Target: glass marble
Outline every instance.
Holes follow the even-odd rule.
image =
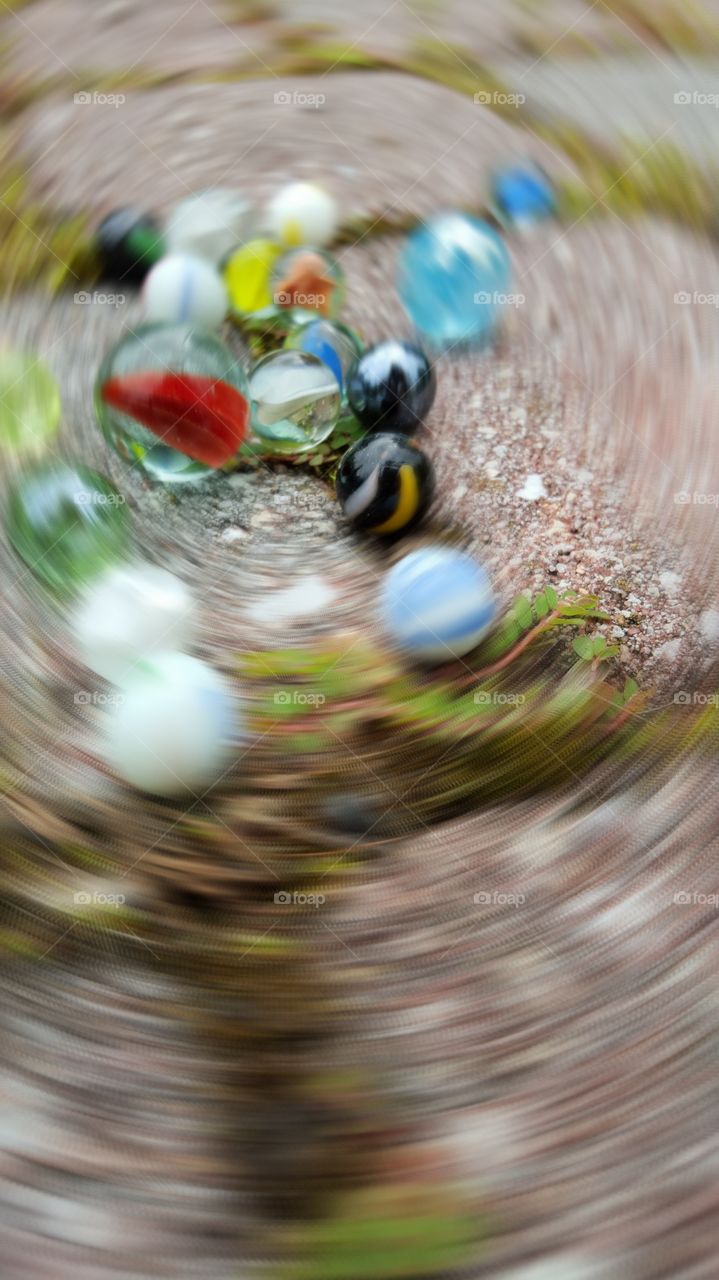
[[[168,652],[154,656],[143,668],[134,668],[132,674],[121,684],[122,693],[107,721],[107,759],[126,783],[142,791],[165,797],[182,797],[185,803],[202,794],[223,777],[227,769],[232,747],[242,734],[241,722],[235,711],[231,687],[228,681],[206,663],[182,653]]]
[[[130,677],[137,665],[145,663],[159,653],[186,647],[191,640],[196,616],[196,608],[191,592],[180,579],[157,565],[140,561],[112,568],[91,584],[74,612],[72,628],[78,652],[87,667],[118,685]]]
[[[59,594],[70,594],[100,574],[108,565],[126,559],[129,536],[129,517],[124,498],[106,478],[82,466],[74,466],[42,461],[26,472],[9,495],[6,517],[6,532],[13,549],[37,579]]]
[[[303,351],[318,358],[331,369],[338,381],[342,392],[343,404],[346,404],[348,374],[364,350],[362,341],[354,331],[340,323],[319,318],[314,320],[303,320],[288,333],[284,344],[286,348]]]
[[[380,594],[380,617],[385,630],[393,643],[413,657],[427,663],[448,662],[463,657],[476,646],[491,624],[496,614],[496,604],[489,579],[483,567],[467,553],[448,546],[436,545],[422,547],[401,559],[387,572]]]
[[[272,273],[272,293],[275,306],[293,317],[301,318],[302,314],[317,313],[326,318],[335,318],[340,312],[344,296],[344,277],[340,265],[331,255],[316,247],[294,248],[283,254],[274,265]]]
[[[387,340],[369,348],[351,370],[348,381],[348,402],[358,421],[368,429],[379,429],[385,431],[413,432],[419,428],[432,405],[436,392],[436,374],[425,353],[418,347],[405,341]]]
[[[164,257],[149,272],[142,289],[142,300],[145,322],[152,323],[186,324],[208,329],[218,328],[223,322],[228,311],[228,297],[225,283],[215,268],[205,259],[187,254],[173,253]]]
[[[338,468],[336,484],[337,497],[345,515],[357,529],[381,536],[390,536],[413,528],[420,522],[430,506],[434,489],[434,471],[429,458],[413,441],[401,434],[376,432],[359,441],[345,453]]]
[[[283,350],[265,355],[250,373],[249,388],[252,405],[252,424],[255,434],[272,447],[272,451],[278,454],[307,452],[329,437],[338,419],[341,401],[339,384],[333,372],[321,361],[314,356],[296,350]]]
[[[61,414],[61,400],[58,385],[46,366],[36,357],[28,353],[0,348],[0,448],[16,456],[39,455],[57,432]]]
[[[166,222],[166,234],[168,253],[185,253],[202,258],[216,266],[251,235],[253,215],[250,205],[238,192],[221,188],[214,188],[189,196],[177,204],[171,212]]]
[[[228,292],[231,311],[239,319],[274,313],[273,288],[271,281],[272,270],[282,251],[275,243],[265,239],[254,239],[239,247],[227,260],[224,267],[224,277]]]
[[[408,237],[400,254],[398,270],[398,290],[403,305],[413,325],[433,346],[444,348],[461,343],[482,341],[488,338],[495,328],[511,283],[511,263],[504,241],[488,222],[457,212],[448,212],[439,215],[419,227]]]
[[[99,225],[96,235],[96,246],[103,277],[120,283],[137,284],[143,281],[149,269],[164,255],[164,238],[158,222],[151,216],[126,206],[112,212]]]
[[[500,219],[514,226],[527,226],[550,217],[556,212],[556,197],[551,182],[540,169],[530,166],[517,166],[500,171],[495,175],[492,186],[492,203]]]
[[[233,460],[245,437],[249,420],[249,398],[245,371],[224,344],[211,334],[181,326],[148,325],[126,335],[104,360],[96,383],[95,403],[98,420],[105,437],[128,463],[137,463],[157,480],[182,482],[193,480]]]
[[[339,219],[337,203],[331,195],[316,184],[304,182],[295,182],[282,187],[271,200],[266,211],[266,222],[269,233],[282,244],[290,246],[309,245],[323,246],[329,244],[336,234]]]

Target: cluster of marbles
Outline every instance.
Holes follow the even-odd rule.
[[[79,654],[90,669],[116,685],[118,691],[105,718],[107,761],[122,779],[138,789],[163,797],[191,796],[211,786],[223,774],[240,731],[230,688],[225,679],[207,664],[181,651],[191,639],[197,610],[186,584],[169,572],[151,564],[135,563],[116,568],[99,577],[88,589],[75,610],[72,627]]]
[[[338,229],[338,210],[333,198],[312,183],[293,183],[277,192],[260,218],[234,193],[214,191],[190,199],[174,210],[160,236],[169,255],[151,262],[143,293],[147,327],[108,355],[97,382],[96,403],[102,429],[122,456],[164,480],[191,479],[233,461],[250,431],[270,456],[302,455],[328,439],[342,415],[350,412],[367,434],[340,459],[336,482],[337,497],[346,519],[358,531],[389,538],[416,528],[431,506],[435,483],[431,461],[416,440],[437,394],[435,371],[426,351],[485,341],[494,333],[511,284],[511,263],[501,226],[520,226],[550,215],[556,209],[551,184],[539,170],[517,166],[494,175],[490,221],[454,211],[433,216],[406,239],[398,260],[398,292],[418,340],[388,339],[365,350],[359,336],[338,321],[345,293],[342,268],[328,250]],[[461,657],[473,648],[494,619],[495,605],[487,575],[465,552],[432,545],[408,554],[387,573],[379,607],[385,631],[402,650],[427,663]],[[211,334],[228,316],[251,330],[275,325],[285,345],[260,357],[246,376],[219,339]],[[127,245],[118,258],[126,268],[131,254]],[[135,218],[133,236],[144,225]]]
[[[217,189],[194,196],[174,208],[162,229],[154,220],[123,209],[104,221],[98,233],[98,252],[105,269],[120,278],[145,279],[142,293],[145,327],[123,339],[105,358],[96,387],[96,412],[104,434],[124,459],[164,481],[193,480],[234,460],[250,429],[270,454],[304,453],[328,438],[346,405],[345,385],[350,365],[363,348],[360,340],[345,327],[332,328],[345,296],[343,274],[338,262],[324,248],[337,232],[338,212],[334,199],[312,183],[294,183],[276,192],[260,220],[238,195]],[[215,333],[228,316],[246,326],[269,320],[287,334],[286,351],[270,353],[250,371],[251,403],[245,374]],[[320,334],[297,336],[313,319],[324,323]]]

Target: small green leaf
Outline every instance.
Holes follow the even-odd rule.
[[[529,629],[533,622],[533,616],[531,606],[525,595],[521,594],[516,597],[513,606],[514,615],[518,623],[523,630]]]
[[[594,646],[591,638],[584,635],[580,635],[573,640],[573,650],[583,661],[591,661],[594,656]]]
[[[550,610],[550,606],[546,592],[541,592],[536,598],[534,602],[534,610],[537,617],[539,619],[546,617]]]
[[[607,644],[606,639],[602,636],[596,636],[593,641],[593,652],[595,657],[600,657],[604,655],[607,649]]]

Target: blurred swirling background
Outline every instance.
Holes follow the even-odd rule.
[[[392,1280],[403,1277],[521,1280],[714,1280],[717,1273],[717,946],[716,659],[719,636],[718,269],[719,5],[678,0],[362,0],[346,7],[326,0],[19,0],[1,5],[0,258],[3,345],[38,353],[59,381],[64,412],[53,454],[92,465],[115,482],[131,512],[134,550],[182,577],[201,603],[196,652],[226,674],[251,716],[252,737],[216,791],[181,806],[130,791],[103,762],[103,694],[72,649],[66,601],[49,599],[2,539],[0,854],[0,1205],[2,1275],[10,1280],[255,1280]],[[238,189],[257,209],[289,178],[322,181],[341,203],[347,322],[371,340],[409,331],[392,280],[404,232],[443,206],[482,212],[498,165],[537,162],[556,185],[561,217],[508,237],[518,295],[492,348],[438,359],[438,394],[424,440],[438,472],[433,531],[466,544],[486,563],[504,608],[546,586],[596,596],[616,655],[600,680],[559,632],[490,684],[491,733],[457,721],[451,705],[468,672],[443,673],[435,705],[383,650],[373,614],[381,574],[398,553],[349,535],[334,504],[330,460],[240,470],[179,491],[153,486],[109,451],[95,424],[91,392],[101,355],[141,313],[132,287],[109,295],[93,278],[92,231],[104,214],[126,203],[164,215],[187,194],[216,186]],[[300,684],[325,700],[280,718],[275,695]],[[632,711],[601,715],[627,679],[640,693]],[[6,450],[1,484],[4,510],[22,463]]]

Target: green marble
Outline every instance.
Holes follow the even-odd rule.
[[[16,456],[36,456],[41,454],[57,432],[61,414],[61,402],[59,389],[55,380],[45,365],[33,354],[0,348],[0,450]]]
[[[100,573],[107,565],[126,558],[129,535],[129,514],[123,497],[106,478],[84,467],[44,462],[27,470],[10,493],[6,509],[6,532],[13,549],[31,573],[52,590],[60,594],[70,594]]]

